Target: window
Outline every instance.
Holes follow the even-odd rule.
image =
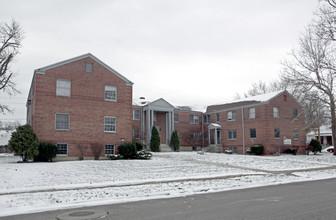
[[[105,155],[114,155],[114,147],[116,146],[112,145],[105,145]]]
[[[204,118],[204,122],[205,124],[209,124],[210,122],[210,115],[204,115],[203,118]]]
[[[67,155],[68,153],[68,145],[66,144],[56,144],[57,148],[58,148],[57,155]]]
[[[254,119],[255,117],[255,108],[249,108],[249,119]]]
[[[227,113],[227,120],[230,121],[235,121],[236,119],[236,112],[235,111],[231,111]]]
[[[190,140],[193,141],[198,141],[200,138],[200,134],[197,132],[190,132]]]
[[[133,120],[140,120],[140,111],[138,110],[133,110]]]
[[[298,115],[298,109],[293,109],[293,119],[297,119]]]
[[[56,112],[55,119],[55,126],[56,130],[65,130],[65,131],[69,130],[69,122],[70,116],[69,114],[57,113]]]
[[[278,128],[274,128],[274,138],[280,138],[280,129]]]
[[[154,121],[157,121],[157,112],[155,110],[153,113],[154,119]]]
[[[256,128],[251,128],[250,131],[250,138],[254,139],[255,137],[256,139]]]
[[[273,117],[275,118],[279,118],[279,108],[277,107],[273,107]]]
[[[179,115],[178,114],[174,114],[174,122],[177,122],[175,123],[179,122]]]
[[[299,140],[299,130],[295,129],[294,131],[293,129],[293,134],[294,140]]]
[[[216,123],[220,122],[220,114],[218,113],[216,113]]]
[[[238,137],[237,136],[236,130],[228,130],[228,139],[230,140],[234,140]]]
[[[56,92],[56,96],[61,96],[70,97],[71,91],[71,82],[70,80],[62,79],[57,79]]]
[[[132,134],[132,138],[135,139],[140,139],[140,134],[139,129],[133,129]]]
[[[86,62],[86,72],[90,72],[89,73],[93,72],[93,63],[89,62]]]
[[[105,85],[105,100],[114,101],[118,100],[117,99],[117,88],[115,86],[109,85]]]
[[[108,116],[104,117],[104,131],[107,132],[116,132],[116,119],[115,117],[111,117]]]
[[[195,115],[190,115],[190,123],[193,124],[199,124],[199,117]]]

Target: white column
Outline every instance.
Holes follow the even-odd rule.
[[[172,132],[174,132],[174,113],[172,110],[171,114],[172,114],[171,118],[172,122]]]
[[[146,111],[146,128],[147,132],[146,139],[146,143],[149,144],[150,142],[151,135],[150,122],[150,111],[148,108]]]
[[[151,118],[150,130],[152,130],[152,129],[154,125],[154,110],[150,110]]]
[[[168,144],[170,144],[171,137],[172,133],[172,121],[171,112],[168,112]]]
[[[211,145],[211,140],[210,137],[211,139],[211,135],[210,131],[211,131],[208,127],[208,145]]]
[[[217,128],[215,128],[214,133],[214,144],[217,145]]]

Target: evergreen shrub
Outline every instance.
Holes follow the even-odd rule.
[[[264,151],[264,146],[260,144],[255,144],[257,145],[252,145],[250,148],[250,153],[254,155],[262,155]]]
[[[58,150],[57,146],[53,144],[49,143],[43,143],[43,142],[39,144],[38,151],[38,155],[34,157],[34,161],[37,162],[52,162],[52,159],[56,157]]]

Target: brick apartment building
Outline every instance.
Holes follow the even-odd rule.
[[[173,131],[178,130],[181,150],[199,149],[200,147],[215,146],[222,152],[227,149],[243,154],[252,144],[264,144],[266,154],[281,152],[290,147],[304,148],[305,144],[304,118],[301,107],[287,91],[278,92],[254,97],[225,104],[208,106],[205,111],[186,106],[174,106],[162,98],[152,102],[142,100],[133,102],[132,93],[132,82],[91,54],[87,54],[57,63],[35,70],[27,102],[27,123],[32,126],[40,141],[54,143],[59,147],[57,160],[72,159],[80,157],[92,157],[91,146],[97,142],[104,147],[101,156],[117,153],[117,148],[120,144],[134,140],[149,144],[152,126],[156,126],[160,134],[161,144],[168,145]]]

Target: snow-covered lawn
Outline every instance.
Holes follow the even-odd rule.
[[[318,155],[308,155],[254,156],[232,155],[206,153],[202,155],[195,152],[181,152],[179,153],[155,153],[151,160],[119,160],[115,161],[107,160],[92,161],[87,160],[83,161],[45,163],[17,163],[21,158],[8,155],[0,155],[0,216],[56,209],[132,201],[156,198],[163,198],[190,195],[200,193],[213,192],[252,187],[293,182],[336,177],[336,157],[329,153],[325,153]]]

